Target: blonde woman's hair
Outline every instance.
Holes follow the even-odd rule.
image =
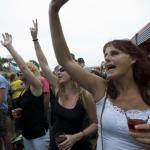
[[[79,101],[80,99],[82,102],[83,98],[83,93],[85,90],[78,85],[76,81],[75,83],[75,81],[71,79],[70,83],[71,81],[72,83],[72,90],[77,93],[78,93],[79,97]],[[66,90],[64,85],[60,84],[59,85],[58,96],[63,96],[61,97],[67,98],[65,94],[65,90]]]
[[[27,62],[26,64],[29,70],[36,76],[40,76],[40,72],[37,66],[31,62]]]

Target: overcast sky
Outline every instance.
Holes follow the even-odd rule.
[[[105,43],[111,40],[116,39],[130,38],[138,31],[150,21],[150,0],[69,0],[69,2],[62,8],[60,12],[60,16],[65,36],[69,46],[71,52],[75,54],[76,58],[81,57],[85,59],[87,66],[99,65],[103,58],[102,49]],[[49,27],[48,14],[48,9],[50,0],[0,0],[0,33],[8,32],[12,34],[13,38],[13,44],[16,49],[20,54],[26,61],[32,59],[37,60],[36,57],[29,29],[32,24],[33,19],[37,18],[39,23],[39,40],[41,44],[43,50],[48,60],[50,67],[54,67],[57,63],[53,50],[51,40]],[[9,57],[8,51],[0,45],[0,57]]]

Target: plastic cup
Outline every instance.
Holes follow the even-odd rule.
[[[129,131],[136,132],[140,131],[134,127],[136,126],[134,125],[142,124],[146,124],[149,118],[148,114],[146,112],[138,110],[129,110],[125,113],[127,118],[128,123]]]
[[[58,145],[67,139],[66,138],[66,137],[64,132],[57,132],[55,135],[55,141],[57,145]]]
[[[14,114],[17,118],[21,117],[22,111],[24,109],[20,108],[15,108],[17,109],[12,110],[13,116]]]

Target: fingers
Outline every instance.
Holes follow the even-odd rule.
[[[11,34],[10,34],[6,32],[7,33],[2,34],[2,37],[4,41],[1,41],[1,44],[4,45],[5,45],[5,42],[11,42],[12,38]]]
[[[2,36],[5,42],[6,39],[5,34],[2,34]]]
[[[3,41],[1,39],[0,43],[3,45]]]
[[[150,145],[150,139],[146,138],[136,138],[137,141],[141,143]]]
[[[130,132],[130,135],[135,138],[138,142],[145,144],[149,144],[150,146],[150,131],[145,131],[147,132],[142,131],[144,132],[138,131],[140,132]],[[145,129],[145,128],[144,127],[144,129]]]
[[[135,128],[141,130],[149,130],[150,132],[150,124],[139,124],[141,125],[136,125]]]
[[[38,22],[36,18],[36,28],[38,31]]]
[[[38,29],[38,23],[37,19],[35,20],[33,20],[33,25],[36,30]]]
[[[130,135],[136,138],[150,138],[150,131],[146,132],[142,131],[144,132],[139,132],[141,131],[137,132],[130,132]]]

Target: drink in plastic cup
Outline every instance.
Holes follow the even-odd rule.
[[[55,141],[57,145],[58,145],[67,139],[64,132],[57,132],[55,135]]]
[[[22,117],[21,116],[22,110],[24,109],[20,108],[15,108],[17,109],[12,110],[13,115],[17,117],[18,118]]]
[[[138,110],[129,110],[125,113],[127,118],[128,123],[129,131],[136,132],[140,131],[134,127],[136,126],[134,125],[142,124],[146,124],[149,118],[148,114],[146,112]]]

